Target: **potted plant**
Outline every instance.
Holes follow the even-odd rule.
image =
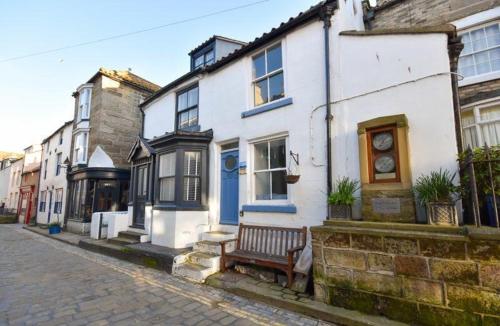
[[[60,222],[53,222],[48,225],[49,233],[50,234],[57,234],[61,232],[61,227],[59,223]]]
[[[423,175],[418,178],[414,188],[420,205],[426,207],[429,224],[448,225],[458,225],[457,213],[454,200],[457,194],[459,189],[454,183],[455,173],[451,174],[450,171],[441,169],[438,171],[433,171],[428,175]]]
[[[329,219],[338,218],[343,218],[347,219],[351,218],[352,214],[352,206],[355,200],[354,193],[360,189],[359,182],[358,180],[352,180],[348,177],[343,177],[335,182],[333,190],[328,197],[329,211]]]

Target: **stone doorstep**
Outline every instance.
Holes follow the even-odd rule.
[[[217,271],[213,268],[204,266],[189,262],[179,264],[174,264],[172,268],[172,275],[180,276],[194,282],[199,283],[203,283],[207,277],[215,273]]]
[[[202,233],[202,240],[218,242],[227,240],[236,239],[236,234],[230,232],[218,231],[208,231],[210,232],[206,232]]]
[[[391,320],[381,316],[368,315],[357,311],[342,308],[315,301],[313,297],[302,294],[280,286],[276,284],[271,284],[264,282],[260,282],[248,276],[233,272],[227,272],[223,274],[219,273],[209,276],[206,280],[207,285],[218,288],[249,299],[259,301],[264,303],[325,321],[348,326],[404,326],[408,324]]]
[[[221,247],[219,242],[217,241],[202,240],[194,244],[193,249],[195,251],[199,251],[207,253],[211,253],[219,255],[221,254]],[[235,242],[230,242],[226,244],[226,252],[231,252],[235,250],[236,246]]]

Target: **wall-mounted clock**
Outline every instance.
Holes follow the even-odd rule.
[[[393,137],[391,132],[384,132],[377,134],[374,136],[372,141],[374,148],[380,151],[385,151],[391,148],[392,148],[394,142]]]

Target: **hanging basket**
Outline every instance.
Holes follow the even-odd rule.
[[[300,178],[300,175],[296,175],[288,174],[285,176],[285,180],[287,184],[293,184],[297,183]]]

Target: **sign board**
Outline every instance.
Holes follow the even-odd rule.
[[[372,198],[372,209],[374,213],[385,214],[400,214],[401,212],[401,207],[400,198]]]

